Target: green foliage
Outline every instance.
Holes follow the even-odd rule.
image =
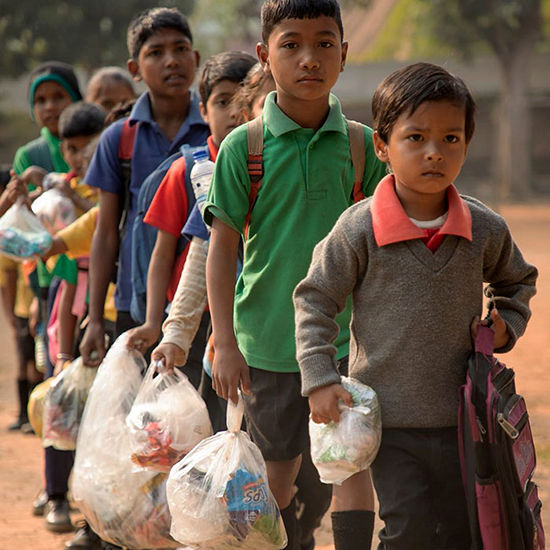
[[[50,0],[46,2],[38,2],[34,0],[0,0],[0,44],[2,44],[2,55],[0,59],[0,74],[16,76],[26,71],[42,61],[50,59],[57,59],[89,69],[104,65],[124,65],[128,56],[126,48],[126,30],[129,22],[138,13],[154,5],[173,6],[177,7],[185,14],[191,13],[194,5],[194,0],[153,1],[149,0]]]

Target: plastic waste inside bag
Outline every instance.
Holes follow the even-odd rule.
[[[73,202],[60,191],[55,188],[51,188],[40,195],[32,204],[32,209],[46,228],[52,235],[71,224],[76,218],[76,214]]]
[[[100,366],[89,394],[79,432],[73,476],[73,493],[75,501],[94,531],[104,540],[120,546],[135,549],[174,548],[179,545],[170,537],[170,515],[166,498],[166,475],[150,470],[137,470],[131,460],[131,445],[128,427],[125,422],[142,382],[142,374],[146,369],[146,364],[141,354],[127,348],[127,334],[122,334],[113,344]]]
[[[240,428],[243,414],[243,400],[239,395],[239,406],[228,401],[227,424],[230,429],[219,433],[201,442],[170,471],[167,486],[168,501],[172,517],[171,535],[177,540],[194,548],[224,550],[228,549],[261,550],[283,549],[288,542],[281,516],[275,500],[268,487],[265,463],[258,448]]]
[[[55,377],[45,397],[43,416],[43,447],[53,446],[59,450],[75,450],[77,437],[84,408],[89,392],[96,375],[97,369],[84,366],[81,357],[76,359]]]
[[[32,391],[29,397],[27,408],[27,410],[29,421],[35,433],[38,437],[42,437],[43,427],[43,418],[44,404],[47,392],[55,377],[50,377],[36,386]]]
[[[161,362],[153,362],[147,372],[126,421],[130,434],[132,450],[131,460],[138,466],[166,472],[198,443],[213,433],[207,409],[203,400],[184,374],[176,368],[172,373],[165,370]]]
[[[310,417],[309,428],[312,460],[318,471],[322,482],[332,484],[340,484],[352,475],[368,468],[375,458],[379,448],[381,439],[381,421],[380,410],[377,396],[374,390],[352,378],[341,377],[342,386],[352,395],[354,406],[350,408],[342,403],[340,409],[340,421],[336,423],[320,424],[313,422]]]
[[[37,258],[46,253],[51,247],[52,239],[50,234],[41,222],[25,204],[20,198],[7,211],[0,219],[0,252],[17,260]]]

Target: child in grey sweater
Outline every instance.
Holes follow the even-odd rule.
[[[420,63],[397,70],[380,84],[373,99],[375,154],[393,170],[381,181],[373,197],[351,207],[340,218],[332,231],[315,249],[308,275],[295,289],[297,355],[302,377],[302,393],[308,397],[314,422],[339,421],[338,400],[351,404],[351,397],[341,386],[332,343],[338,331],[334,318],[344,307],[349,294],[353,299],[349,375],[372,387],[378,393],[382,411],[383,433],[381,449],[371,469],[385,526],[380,533],[381,549],[470,548],[465,498],[461,482],[457,443],[458,389],[464,383],[467,361],[483,305],[482,294],[483,284],[495,307],[492,312],[496,352],[508,352],[523,333],[530,315],[529,300],[535,294],[536,268],[525,262],[502,218],[479,201],[459,194],[453,184],[461,169],[474,128],[474,100],[463,82],[436,65]]]

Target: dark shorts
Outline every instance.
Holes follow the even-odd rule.
[[[461,478],[458,450],[458,440],[457,427],[433,429],[387,429],[383,430],[380,450],[371,468],[374,484],[379,502],[379,514],[385,525],[379,534],[380,541],[379,550],[410,550],[414,549],[431,550],[470,550],[470,537],[465,496]]]
[[[244,396],[245,406],[245,418],[248,432],[252,440],[260,449],[265,460],[270,461],[286,461],[296,458],[309,448],[309,437],[308,426],[310,409],[307,398],[301,395],[301,382],[300,373],[279,373],[250,367],[251,389],[250,395]],[[343,374],[347,373],[347,357],[339,362],[338,368]]]
[[[296,458],[308,447],[308,425],[309,407],[307,398],[301,396],[301,381],[299,373],[282,373],[267,371],[251,367],[250,371],[251,385],[251,394],[244,396],[245,406],[245,418],[248,432],[251,438],[258,446],[265,460],[270,461],[284,461]]]

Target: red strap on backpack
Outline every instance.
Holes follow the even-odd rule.
[[[119,160],[131,160],[133,153],[134,146],[137,130],[137,124],[130,125],[130,119],[127,117],[123,125],[119,142],[118,154]]]
[[[248,158],[247,165],[250,182],[251,183],[249,197],[249,209],[244,222],[244,239],[246,242],[250,222],[251,214],[256,201],[259,190],[262,184],[263,176],[263,126],[262,117],[259,116],[247,124]]]

